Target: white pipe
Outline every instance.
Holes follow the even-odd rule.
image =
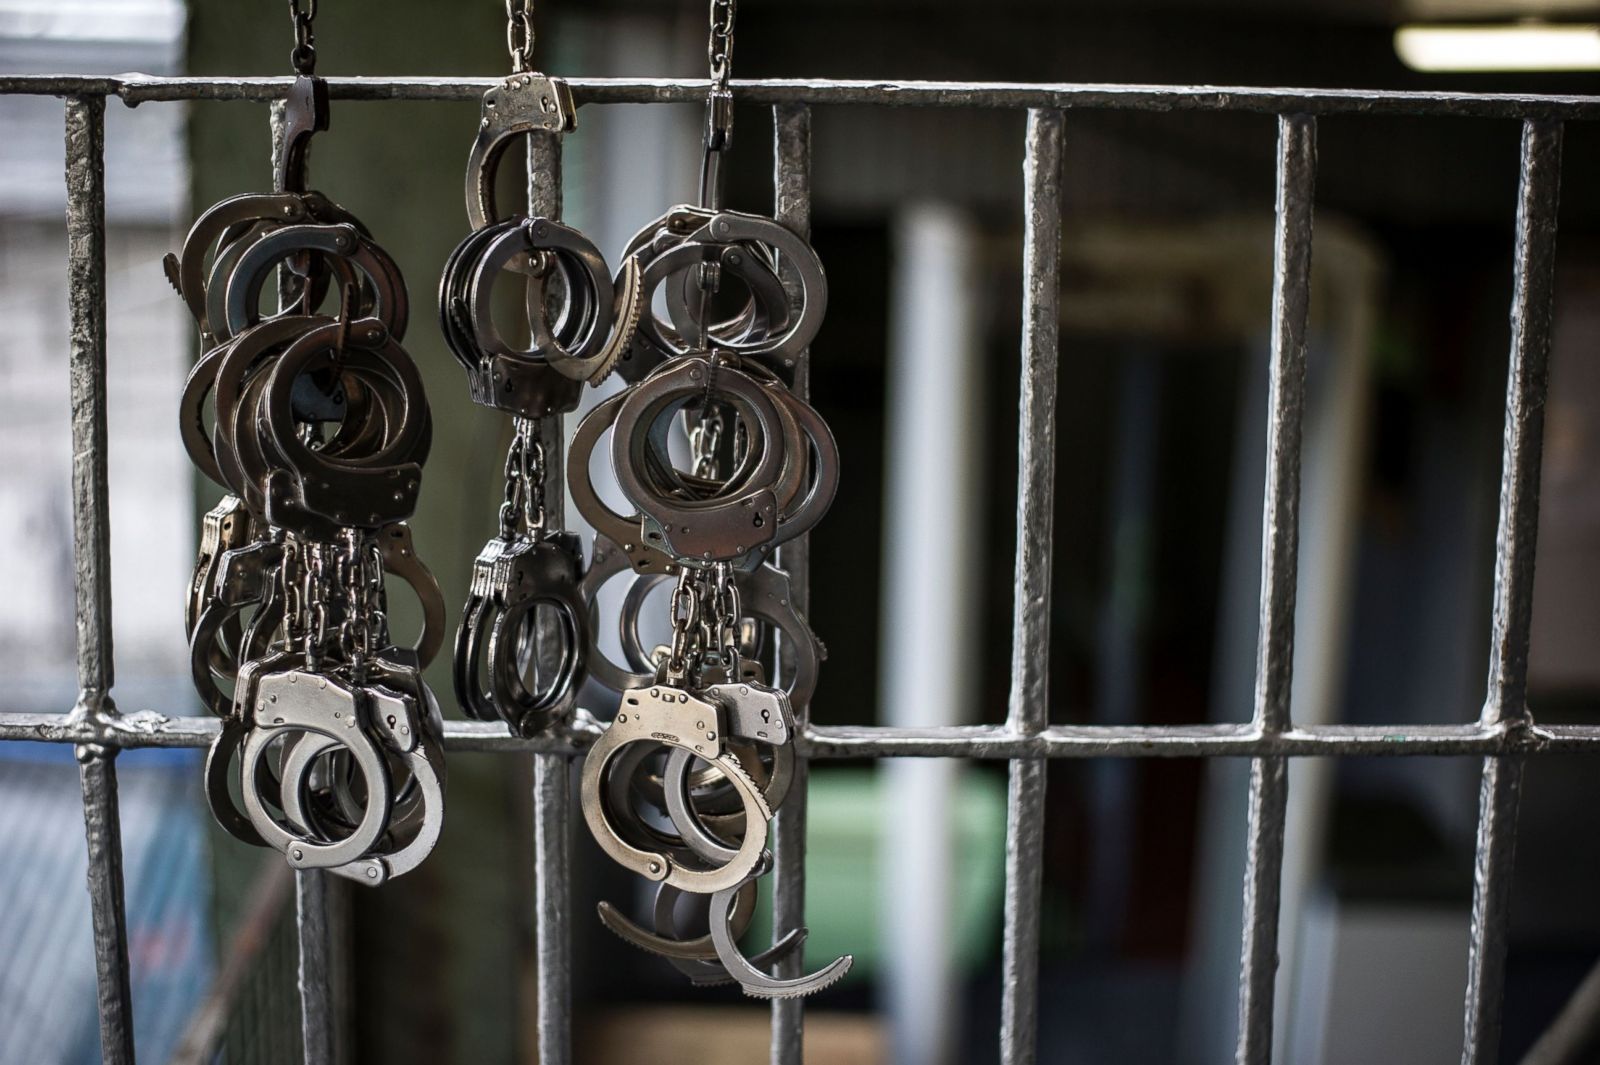
[[[980,250],[977,232],[965,217],[947,207],[923,206],[906,209],[896,222],[887,400],[881,692],[884,722],[892,726],[947,726],[969,721],[976,684],[975,613],[983,501],[979,471],[984,441],[976,298]],[[892,1059],[897,1065],[939,1065],[952,1060],[960,1003],[950,935],[954,871],[953,800],[962,764],[950,759],[903,759],[885,764],[882,924],[885,950],[884,1005],[890,1022]]]

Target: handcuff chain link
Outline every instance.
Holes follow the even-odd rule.
[[[731,73],[731,64],[734,42],[734,25],[736,14],[736,0],[710,0],[710,30],[708,40],[708,65],[713,91],[726,91]]]
[[[670,612],[672,628],[672,640],[665,666],[665,679],[668,684],[682,687],[697,670],[703,644],[703,633],[701,619],[701,599],[703,592],[698,571],[683,566],[672,594]]]
[[[513,73],[521,73],[531,70],[535,33],[533,26],[533,0],[506,0],[507,30],[507,46],[512,62]]]
[[[724,425],[721,411],[708,403],[701,412],[697,423],[689,429],[688,435],[694,462],[693,471],[696,477],[717,479],[719,469],[717,458],[721,444]]]
[[[318,0],[289,0],[289,8],[295,36],[295,45],[291,53],[291,63],[298,74],[309,76],[314,75],[316,56],[313,24],[318,12]]]
[[[723,666],[729,681],[735,680],[739,677],[740,652],[739,627],[743,612],[738,585],[734,579],[731,563],[721,562],[714,567],[714,611],[718,628],[718,643]]]
[[[537,539],[544,530],[547,520],[545,488],[546,457],[543,445],[537,435],[537,424],[533,419],[516,418],[513,438],[508,450],[504,471],[505,485],[504,495],[499,514],[500,538],[508,542],[516,539],[519,517],[531,538]]]
[[[365,663],[387,640],[387,622],[384,599],[381,555],[376,542],[355,529],[349,529],[339,546],[336,567],[344,600],[344,616],[340,626],[340,646],[356,677],[360,677]]]

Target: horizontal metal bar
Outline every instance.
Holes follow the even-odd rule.
[[[1520,729],[1459,725],[1355,726],[1341,725],[1307,726],[1280,733],[1264,733],[1252,725],[1196,725],[1169,727],[1125,726],[1054,726],[1037,735],[1022,735],[999,726],[910,729],[854,727],[814,727],[799,739],[806,756],[817,759],[904,757],[954,757],[979,759],[1048,758],[1414,756],[1477,755],[1495,753],[1574,753],[1600,750],[1600,726],[1532,726]]]
[[[148,710],[91,721],[65,714],[0,712],[0,740],[60,743],[90,743],[123,748],[195,748],[208,746],[220,732],[221,720],[207,717],[170,717]],[[589,718],[573,724],[561,733],[529,739],[513,735],[503,722],[447,721],[445,731],[447,749],[456,751],[541,752],[575,753],[590,745],[602,730]]]
[[[1474,756],[1499,754],[1600,753],[1600,725],[1327,725],[1298,727],[1283,733],[1264,733],[1251,724],[1172,726],[1056,725],[1036,734],[1021,734],[997,725],[908,728],[853,726],[811,726],[796,740],[801,756],[823,760],[892,757],[950,757],[995,760],[1019,758],[1176,757]],[[221,729],[219,719],[165,716],[142,710],[104,723],[76,721],[67,714],[0,712],[0,741],[28,741],[128,747],[197,748],[208,746]],[[559,734],[529,739],[512,735],[503,723],[445,721],[445,747],[447,751],[500,753],[537,752],[580,754],[600,735],[600,727],[586,718]]]
[[[798,79],[736,80],[731,84],[739,101],[754,104],[858,105],[1024,109],[1184,110],[1319,114],[1356,113],[1394,115],[1524,118],[1582,121],[1600,118],[1600,97],[1588,95],[1541,96],[1513,94],[1216,86]],[[130,106],[153,101],[198,100],[269,101],[283,97],[291,77],[157,77],[129,74],[117,76],[85,75],[11,75],[0,77],[0,94],[117,96]],[[500,79],[476,77],[327,78],[332,98],[347,100],[474,100]],[[702,103],[709,83],[699,79],[633,78],[568,78],[577,103]]]

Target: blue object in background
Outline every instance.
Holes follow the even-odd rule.
[[[0,1065],[95,1065],[100,1062],[94,956],[86,881],[87,854],[79,782],[72,747],[60,744],[0,743],[0,1016]],[[198,792],[200,751],[136,750],[117,758],[136,1043],[141,1061],[160,1063],[169,1058],[212,977],[213,959],[205,822]]]

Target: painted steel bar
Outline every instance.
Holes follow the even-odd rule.
[[[1561,124],[1531,120],[1524,123],[1515,240],[1511,328],[1488,690],[1479,724],[1519,729],[1528,721],[1526,695],[1544,422],[1555,279],[1555,254],[1563,133]],[[1512,756],[1485,758],[1481,784],[1462,1065],[1485,1065],[1498,1059],[1505,963],[1523,759]]]
[[[1471,916],[1462,1065],[1491,1065],[1498,1060],[1504,985],[1504,973],[1511,905],[1511,884],[1525,760],[1518,756],[1493,756],[1484,758],[1480,788],[1480,807],[1474,865],[1474,890]]]
[[[87,882],[90,899],[96,966],[97,995],[102,1062],[106,1065],[134,1065],[135,1057],[119,800],[115,759],[118,751],[93,745],[82,745],[76,748],[82,792],[88,856]]]
[[[1267,443],[1262,540],[1261,595],[1253,721],[1264,732],[1282,732],[1289,727],[1297,594],[1302,430],[1304,406],[1316,163],[1316,124],[1309,115],[1280,116],[1278,134]]]
[[[571,971],[570,814],[570,757],[563,754],[540,753],[533,758],[533,798],[535,809],[535,898],[538,1052],[540,1065],[564,1065],[571,1061],[571,1024],[572,1002]]]
[[[789,793],[773,825],[773,939],[805,924],[805,866],[810,762],[803,756],[797,759]],[[781,104],[774,107],[773,168],[775,218],[807,241],[811,232],[811,110],[805,104]],[[774,999],[771,1004],[770,1062],[774,1065],[802,1065],[804,1057],[804,997]],[[810,567],[809,535],[782,546],[778,563],[789,572],[792,604],[804,617],[810,613]],[[803,401],[810,398],[810,348],[799,353],[794,370],[793,390]],[[776,973],[781,979],[801,976],[804,957],[790,956],[779,962]],[[780,677],[792,667],[792,649],[780,645]],[[810,721],[810,705],[793,707],[802,729]]]
[[[74,96],[66,101],[65,117],[69,307],[70,312],[69,365],[73,451],[72,478],[77,656],[81,714],[115,713],[107,698],[114,679],[113,657],[106,395],[106,257],[105,244],[104,99]]]
[[[741,101],[754,104],[856,105],[1033,109],[1188,110],[1320,114],[1350,113],[1447,117],[1522,118],[1575,121],[1600,119],[1600,96],[1237,86],[804,79],[733,80],[732,89]],[[268,102],[283,96],[291,77],[157,77],[139,74],[107,75],[40,74],[0,76],[0,94],[117,96],[129,105],[178,100],[223,100]],[[332,99],[475,101],[499,79],[480,77],[329,77]],[[577,103],[702,103],[710,83],[702,79],[648,78],[568,78]]]
[[[534,849],[535,853],[535,913],[538,1053],[540,1065],[568,1065],[572,1058],[571,913],[570,880],[571,756],[564,752],[540,752],[533,756]],[[530,214],[559,219],[562,215],[562,144],[558,135],[535,133],[527,138],[527,189]],[[556,526],[564,525],[563,418],[559,414],[538,421],[538,432],[546,460],[544,492],[547,514]],[[542,646],[555,646],[557,632],[540,633]],[[546,621],[553,628],[557,623],[552,617]]]
[[[798,753],[811,760],[917,757],[998,760],[1029,758],[1478,756],[1600,753],[1600,725],[1537,725],[1485,728],[1478,725],[1325,725],[1298,727],[1281,734],[1263,734],[1247,723],[1166,726],[1054,725],[1035,735],[1016,734],[1001,724],[908,729],[864,726],[811,726],[797,738]],[[73,723],[68,714],[0,712],[0,740],[100,745],[123,748],[199,748],[208,746],[221,728],[217,718],[167,717],[144,711],[120,716],[107,728]],[[601,731],[585,720],[566,732],[532,739],[511,735],[504,724],[448,720],[445,724],[445,749],[452,752],[580,754]]]
[[[1521,148],[1521,175],[1515,237],[1513,295],[1500,502],[1495,561],[1495,583],[1488,691],[1481,719],[1485,726],[1526,719],[1526,694],[1545,406],[1553,314],[1556,237],[1563,135],[1561,124],[1531,121],[1524,123]]]
[[[295,870],[296,925],[298,940],[297,986],[300,1000],[303,1065],[334,1065],[337,1019],[331,976],[331,874],[321,869]]]
[[[1051,572],[1052,567],[1059,325],[1063,114],[1056,110],[1033,110],[1027,117],[1024,158],[1023,326],[1020,382],[1016,577],[1007,729],[1014,734],[1033,737],[1048,727],[1049,696]],[[1009,766],[1003,923],[1000,1059],[1004,1065],[1031,1065],[1036,1056],[1043,841],[1047,763],[1037,756],[1014,759]]]
[[[96,731],[115,721],[116,710],[109,693],[114,679],[112,633],[106,390],[106,252],[105,247],[104,100],[98,97],[68,97],[64,108],[66,208],[70,323],[69,379],[73,449],[72,482],[79,699],[68,719],[72,726]],[[109,1065],[134,1065],[135,1051],[115,748],[91,742],[77,745],[88,857],[87,881],[92,919],[102,1060]]]
[[[305,1065],[334,1065],[341,1038],[337,1029],[341,1020],[335,1001],[333,978],[333,956],[336,920],[330,894],[335,890],[330,875],[319,869],[295,870],[295,925],[297,944],[297,989],[300,1007],[302,1058]],[[278,99],[270,103],[269,115],[270,157],[274,176],[274,191],[283,191],[277,180],[280,160],[285,149],[286,100]],[[281,265],[277,272],[278,304],[281,311],[290,300],[290,271]]]
[[[1299,114],[1279,116],[1266,478],[1263,513],[1261,598],[1253,724],[1264,735],[1281,734],[1290,727],[1300,510],[1300,478],[1316,163],[1316,119]],[[1252,761],[1249,791],[1237,1060],[1242,1065],[1269,1065],[1272,1054],[1274,996],[1278,963],[1279,911],[1288,790],[1287,762],[1279,756]]]

